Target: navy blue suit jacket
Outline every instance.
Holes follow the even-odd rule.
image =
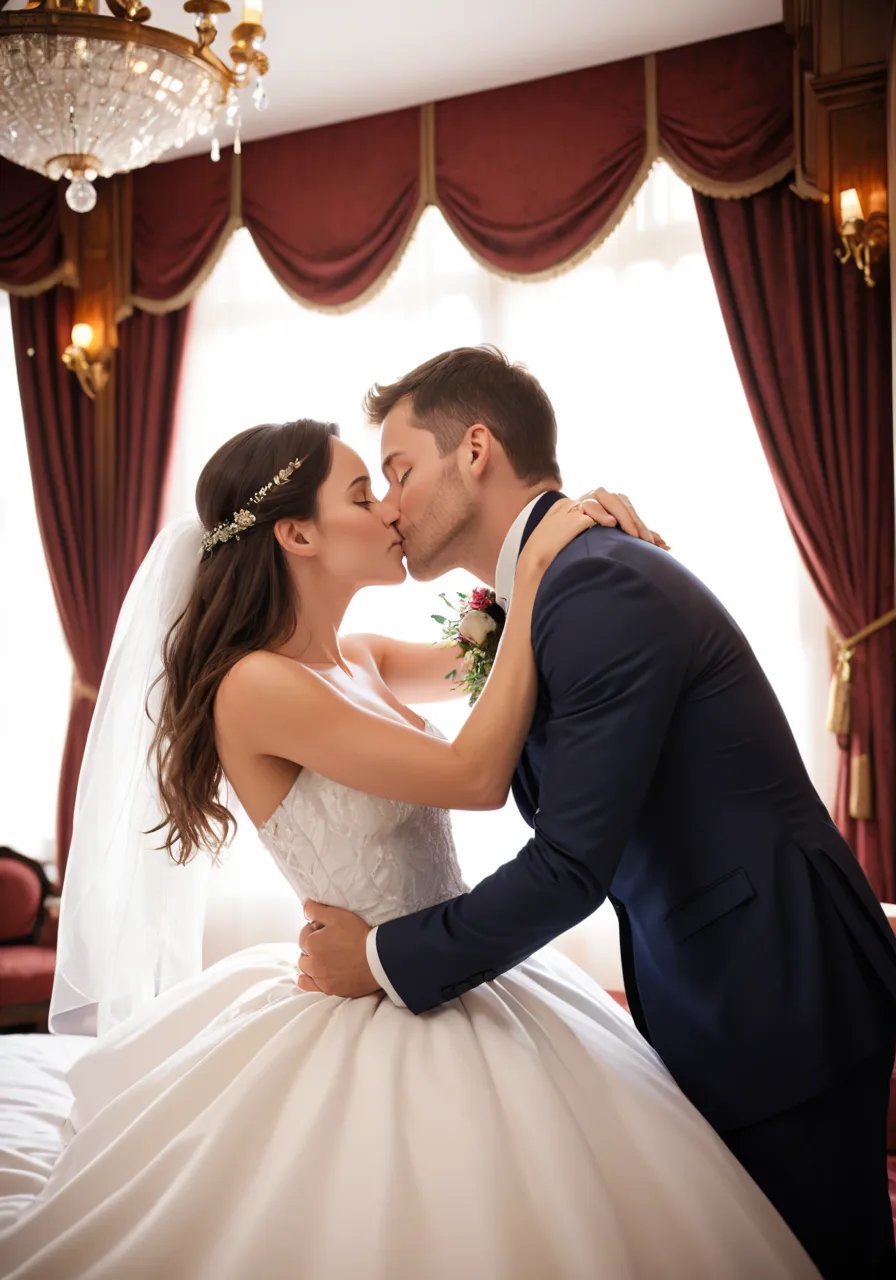
[[[516,858],[456,899],[379,926],[377,950],[391,981],[410,1009],[418,1014],[497,976],[594,911],[609,896],[619,918],[626,989],[634,1019],[692,1101],[719,1130],[752,1123],[811,1097],[892,1036],[896,1012],[896,946],[885,916],[848,847],[828,816],[806,773],[780,705],[739,628],[717,599],[670,555],[620,532],[597,527],[576,538],[555,560],[539,588],[531,627],[540,683],[537,709],[513,785],[516,802],[535,833]],[[559,495],[550,494],[536,504],[524,538]]]

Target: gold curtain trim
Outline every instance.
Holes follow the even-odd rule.
[[[367,303],[382,290],[398,269],[410,244],[425,206],[419,202],[392,258],[380,274],[355,298],[345,302],[332,304],[315,302],[301,296],[287,284],[266,264],[279,285],[290,298],[306,310],[335,315],[351,312]]]
[[[659,148],[659,157],[684,181],[693,189],[704,195],[716,198],[731,199],[746,198],[770,187],[781,181],[794,170],[795,158],[792,154],[774,166],[751,178],[739,183],[729,183],[717,181],[704,177],[685,163],[678,160],[662,142]]]
[[[192,300],[209,277],[220,259],[233,232],[242,226],[241,155],[234,154],[232,159],[229,215],[213,249],[189,284],[173,297],[164,299],[149,299],[130,292],[123,301],[122,309],[127,309],[127,314],[135,307],[153,314],[162,315],[182,308]]]
[[[419,180],[421,200],[424,206],[437,203],[435,139],[435,104],[431,102],[420,106],[420,175]]]
[[[37,281],[23,285],[13,285],[0,280],[0,290],[13,296],[26,297],[36,296],[51,289],[61,283],[68,283],[69,263],[63,262],[52,272]]]
[[[644,60],[646,128],[646,145],[647,155],[651,158],[651,162],[658,156],[660,143],[657,90],[656,79],[656,59],[654,54],[648,54]]]
[[[98,696],[98,689],[95,687],[81,680],[79,676],[75,674],[72,679],[72,698],[74,702],[82,699],[96,703]]]

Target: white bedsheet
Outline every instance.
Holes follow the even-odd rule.
[[[38,1034],[0,1035],[0,1228],[20,1215],[41,1189],[63,1146],[63,1131],[70,1107],[71,1095],[65,1080],[65,1072],[94,1042],[91,1037]]]

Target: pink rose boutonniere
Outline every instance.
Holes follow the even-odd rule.
[[[456,667],[445,677],[460,685],[469,696],[469,705],[473,706],[482,691],[494,660],[504,623],[504,610],[497,604],[494,592],[484,587],[476,587],[470,593],[456,592],[457,602],[453,602],[444,593],[439,597],[457,617],[449,618],[435,613],[432,618],[443,627],[441,644],[459,647],[462,655],[459,671]]]

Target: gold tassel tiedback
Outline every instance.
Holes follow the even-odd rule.
[[[831,681],[828,706],[827,729],[836,734],[847,734],[850,728],[851,662],[854,650],[838,645],[835,668]]]
[[[853,755],[850,759],[849,786],[849,814],[853,819],[870,820],[873,816],[873,803],[870,758],[867,753]]]
[[[838,641],[831,635],[835,666],[829,693],[827,721],[827,729],[838,735],[849,736],[851,724],[851,663],[857,645],[896,621],[896,607],[876,618],[854,634]],[[870,751],[851,754],[849,760],[848,811],[851,818],[868,821],[874,817]],[[843,743],[844,750],[856,744]]]

